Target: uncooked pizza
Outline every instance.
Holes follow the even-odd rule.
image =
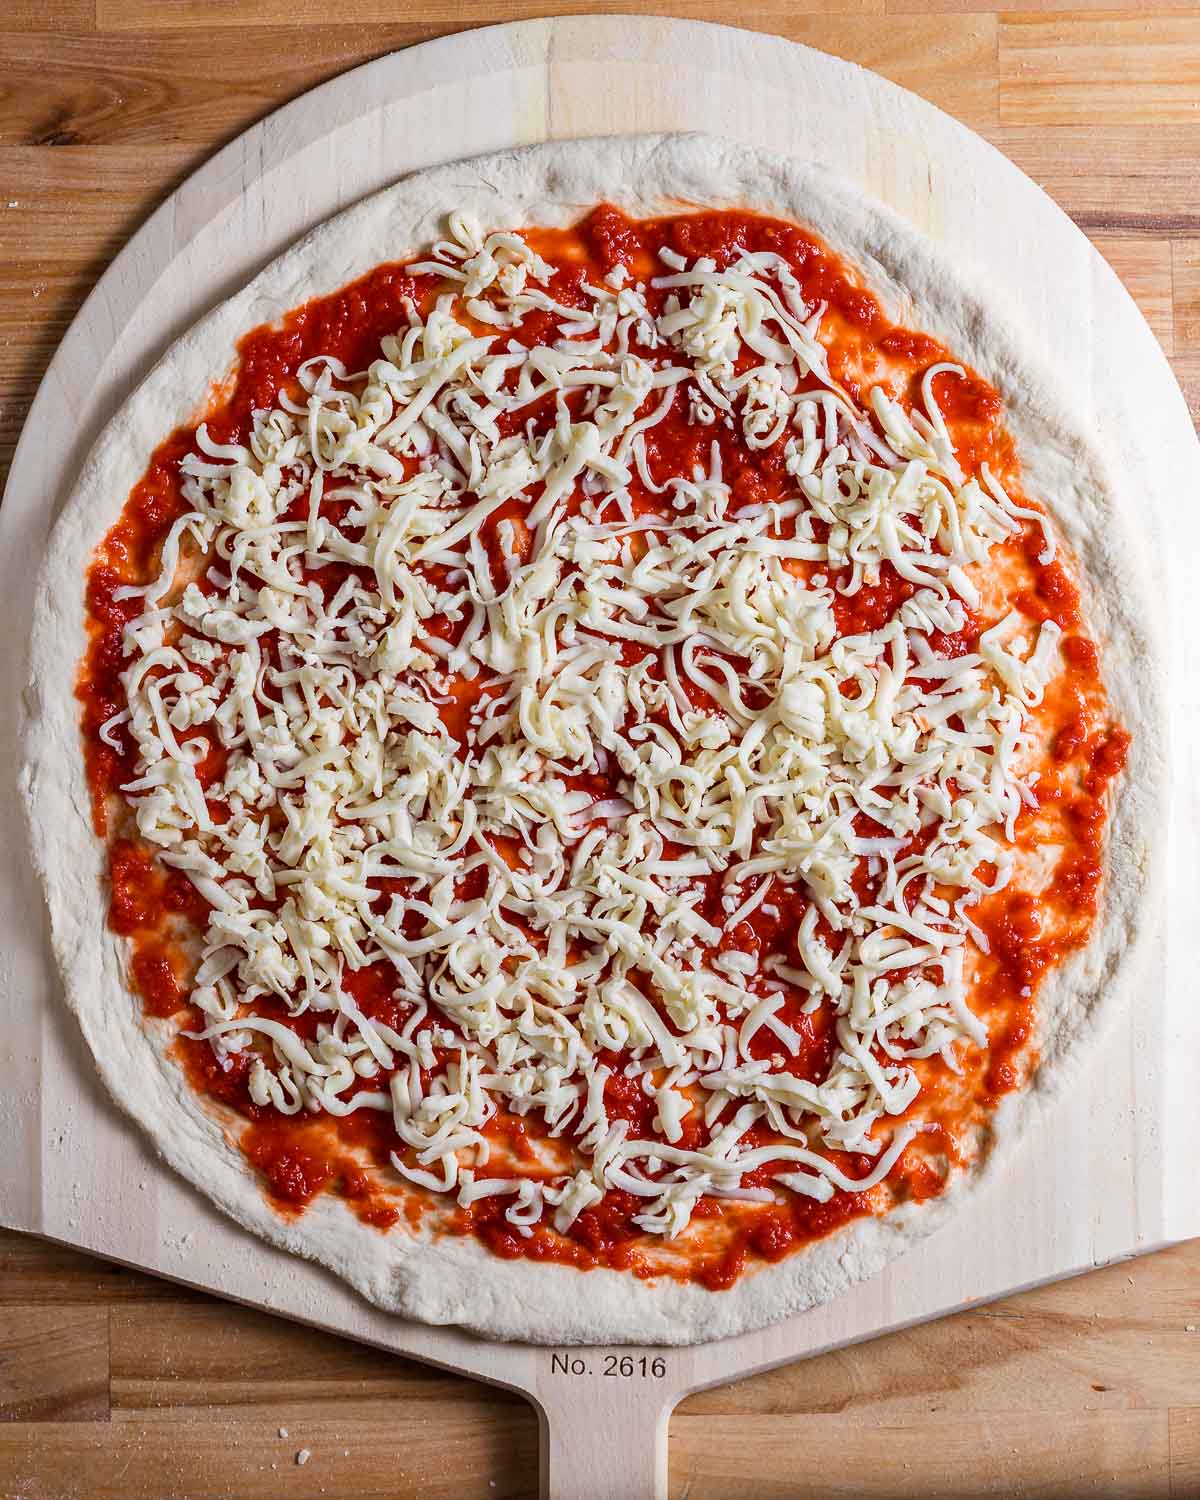
[[[109,1084],[168,1159],[253,1229],[333,1266],[383,1307],[517,1338],[689,1340],[749,1327],[834,1294],[925,1229],[1018,1128],[1023,1103],[1062,1067],[1070,1038],[1090,1030],[1134,929],[1154,768],[1153,710],[1109,482],[1019,344],[915,233],[820,172],[700,138],[552,146],[407,180],[306,240],[170,352],[103,437],[53,542],[35,639],[35,708],[28,738],[31,819],[68,989]]]

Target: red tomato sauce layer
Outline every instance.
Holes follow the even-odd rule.
[[[1001,1096],[1024,1083],[1036,1059],[1036,995],[1046,975],[1091,936],[1103,882],[1110,781],[1122,769],[1129,739],[1109,718],[1095,642],[1088,637],[1076,586],[1060,560],[1042,563],[1042,531],[1031,525],[1018,541],[995,549],[1019,583],[1009,600],[1033,621],[1053,619],[1063,628],[1066,670],[1038,713],[1035,729],[1048,763],[1037,788],[1041,808],[1018,825],[1017,845],[1045,843],[1049,826],[1062,851],[1046,887],[1034,892],[1016,885],[980,905],[974,918],[988,945],[979,955],[970,1003],[989,1027],[990,1045],[965,1057],[963,1077],[949,1081],[940,1059],[923,1063],[920,1109],[937,1123],[902,1154],[887,1183],[887,1203],[932,1197],[944,1188],[949,1165],[966,1159],[968,1137]],[[124,708],[122,631],[143,604],[115,598],[120,588],[156,577],[163,538],[187,507],[180,486],[180,460],[197,449],[196,423],[176,431],[158,447],[87,572],[89,640],[77,687],[96,832],[109,846],[110,926],[131,944],[130,980],[148,1017],[173,1019],[182,1031],[202,1024],[202,1012],[186,1003],[194,940],[206,925],[207,905],[183,876],[162,867],[141,841],[120,788],[136,775],[135,752],[119,728],[106,743],[100,727]],[[558,270],[549,290],[560,303],[582,302],[581,286],[623,265],[640,281],[657,274],[661,247],[724,265],[745,249],[783,255],[809,304],[826,304],[821,333],[834,377],[859,399],[885,374],[907,404],[917,401],[924,372],[954,355],[928,336],[897,326],[845,262],[800,228],[753,214],[717,211],[637,222],[603,205],[570,231],[533,231],[526,237]],[[668,1266],[648,1253],[648,1238],[633,1222],[639,1202],[615,1189],[561,1234],[545,1219],[524,1237],[503,1217],[512,1200],[497,1196],[439,1214],[439,1231],[474,1235],[496,1255],[691,1278],[713,1289],[728,1287],[752,1263],[775,1261],[879,1208],[879,1194],[838,1191],[826,1204],[793,1194],[770,1206],[702,1199],[694,1216],[705,1232],[684,1258]],[[432,1201],[397,1180],[388,1153],[401,1148],[388,1115],[365,1108],[342,1117],[290,1117],[250,1100],[247,1053],[217,1061],[207,1043],[176,1036],[172,1049],[195,1091],[218,1104],[270,1199],[282,1213],[298,1214],[319,1194],[334,1194],[380,1232],[418,1221]],[[304,361],[327,354],[354,371],[370,364],[382,338],[404,325],[404,300],[427,307],[436,283],[391,263],[243,338],[235,373],[213,394],[202,418],[217,443],[245,441],[255,412],[291,388]],[[693,428],[678,404],[647,437],[647,461],[657,473],[689,473],[718,440],[724,474],[738,503],[764,502],[790,492],[782,443],[751,450],[734,428]],[[963,378],[937,378],[937,396],[966,473],[985,463],[1019,494],[1019,470],[995,389],[969,370]],[[882,627],[913,590],[885,563],[878,582],[836,602],[836,625],[843,635]],[[803,1040],[790,1068],[806,1078],[824,1078],[837,1045],[828,1018],[795,1007],[779,1015]],[[786,941],[804,913],[781,902],[777,917],[759,909],[728,936],[729,945],[767,951]],[[365,1013],[399,1026],[392,967],[384,961],[348,978]],[[617,1065],[605,1099],[609,1116],[646,1130],[654,1103]],[[489,1127],[513,1158],[538,1164],[531,1145],[546,1134],[540,1120],[501,1112]],[[971,651],[987,621],[970,618],[961,633],[932,639],[934,650],[949,659]],[[527,346],[557,339],[557,319],[534,312],[511,335]],[[492,515],[484,542],[492,547],[502,521],[520,527],[522,507],[516,500]],[[291,1017],[281,1004],[275,1018],[311,1036],[314,1016]],[[851,1177],[870,1171],[869,1157],[837,1157]],[[215,743],[207,775],[220,776],[223,754]],[[682,1145],[695,1145],[695,1109]],[[665,294],[647,292],[652,312]]]

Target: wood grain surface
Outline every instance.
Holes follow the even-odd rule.
[[[0,1235],[0,1500],[242,1500],[535,1496],[537,1437],[532,1411],[521,1399],[15,1235]],[[691,1500],[778,1496],[1200,1496],[1200,1241],[687,1399],[671,1421],[671,1494]],[[459,0],[357,0],[343,26],[325,0],[6,0],[0,32],[0,485],[29,403],[56,344],[98,274],[150,210],[211,151],[285,100],[357,62],[459,28],[555,11],[633,10],[633,4]],[[1121,275],[1171,358],[1195,412],[1200,405],[1200,8],[1168,0],[1138,10],[1102,1],[1068,12],[1043,4],[999,14],[984,0],[662,0],[654,12],[737,23],[802,41],[873,68],[955,114],[1008,154],[1070,213]]]

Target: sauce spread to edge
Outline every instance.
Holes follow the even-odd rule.
[[[494,1254],[698,1280],[712,1289],[730,1287],[750,1261],[775,1261],[863,1215],[937,1194],[1002,1096],[1023,1084],[1035,1062],[1036,994],[1046,975],[1091,936],[1103,877],[1109,786],[1123,765],[1130,737],[1111,722],[1100,677],[1098,649],[1082,622],[1078,589],[1061,561],[1041,563],[1042,531],[1030,524],[1021,538],[998,548],[1022,582],[1011,601],[1032,621],[1052,619],[1064,630],[1064,670],[1035,716],[1035,728],[1045,749],[1037,816],[1018,824],[1018,844],[1045,843],[1048,821],[1062,850],[1045,888],[1034,894],[1016,884],[981,904],[974,918],[989,947],[977,955],[970,1003],[989,1028],[989,1046],[964,1058],[964,1076],[930,1114],[947,1070],[938,1059],[922,1063],[921,1114],[934,1123],[900,1158],[882,1190],[837,1193],[825,1204],[789,1192],[786,1204],[756,1205],[701,1199],[695,1221],[719,1221],[721,1234],[668,1265],[647,1254],[646,1237],[631,1220],[639,1204],[616,1189],[561,1235],[544,1221],[523,1237],[503,1218],[510,1199],[496,1196],[438,1216],[438,1232],[476,1235]],[[201,1013],[187,1004],[187,934],[204,928],[207,906],[185,876],[162,868],[129,831],[120,787],[135,776],[134,752],[116,750],[99,737],[100,727],[123,708],[121,633],[141,602],[117,600],[116,590],[156,577],[160,546],[173,521],[188,508],[180,491],[179,462],[195,448],[196,424],[179,429],[161,443],[87,572],[89,640],[77,687],[96,832],[109,845],[110,925],[131,943],[131,980],[147,1015],[194,1027]],[[808,304],[826,303],[821,333],[834,375],[858,400],[882,374],[907,380],[910,402],[929,366],[954,357],[937,341],[893,324],[850,268],[819,241],[792,225],[751,214],[715,211],[637,222],[602,204],[572,230],[527,233],[538,253],[558,267],[551,293],[568,304],[582,281],[602,278],[619,263],[648,280],[660,247],[725,263],[742,250],[771,250],[787,258]],[[219,1064],[207,1044],[177,1035],[171,1050],[196,1091],[226,1107],[244,1152],[280,1213],[299,1214],[318,1192],[336,1193],[363,1221],[381,1231],[419,1223],[431,1200],[388,1174],[388,1152],[398,1144],[389,1117],[365,1109],[340,1117],[289,1117],[253,1103],[246,1088],[246,1055]],[[428,302],[434,282],[388,263],[330,296],[318,298],[242,339],[236,371],[213,395],[203,418],[213,441],[233,444],[247,436],[254,410],[269,407],[307,359],[322,353],[362,370],[404,319],[403,301]],[[969,370],[965,378],[939,382],[937,397],[966,473],[988,463],[1011,491],[1019,490],[1019,469],[995,389]],[[741,502],[775,499],[787,486],[781,444],[756,452],[722,429],[723,468]],[[878,583],[836,603],[839,634],[876,629],[913,590],[885,563]],[[652,431],[647,452],[677,473],[687,472],[714,434],[691,429],[678,411]],[[789,1025],[809,1025],[797,1071],[816,1077],[828,1063],[833,1041],[813,1019],[788,1014]],[[390,986],[386,962],[352,977],[364,1012],[385,1018]],[[617,1072],[605,1100],[609,1117],[641,1122],[648,1100]],[[490,1127],[516,1156],[544,1127],[501,1111]],[[514,333],[528,345],[557,337],[554,319],[533,312]],[[933,644],[947,658],[969,652],[987,621],[970,621],[962,634]],[[729,935],[733,947],[769,941],[760,911]],[[852,1176],[870,1170],[871,1158],[842,1154],[837,1161]],[[304,1033],[313,1016],[290,1017],[281,1005],[276,1018]],[[221,775],[221,752],[215,744],[209,775]]]

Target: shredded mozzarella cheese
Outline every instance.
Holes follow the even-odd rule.
[[[678,1236],[702,1194],[766,1201],[783,1189],[820,1199],[881,1182],[921,1125],[889,1126],[919,1095],[915,1060],[983,1044],[987,1032],[968,1007],[963,945],[976,935],[966,908],[1010,877],[1013,820],[1033,793],[1020,774],[1027,721],[1056,666],[1056,626],[1026,640],[1014,618],[983,632],[977,652],[943,660],[929,637],[960,628],[979,595],[970,574],[1028,518],[992,477],[964,480],[931,379],[911,411],[880,385],[861,411],[829,374],[820,319],[779,257],[745,254],[726,267],[662,252],[663,274],[647,286],[616,274],[565,308],[547,290],[553,271],[517,234],[493,234],[460,215],[418,271],[443,287],[360,373],[313,358],[241,445],[199,441],[182,466],[189,512],[172,528],[142,614],[125,630],[127,710],[104,725],[106,742],[133,737],[138,773],[125,789],[142,838],[192,881],[211,908],[193,998],[218,1056],[252,1051],[251,1097],[284,1113],[378,1109],[394,1119],[397,1174],[465,1206],[491,1195],[513,1196],[505,1218],[523,1236],[545,1215],[561,1232],[618,1186],[644,1204],[635,1221],[650,1234]],[[730,426],[752,450],[783,444],[790,497],[764,505],[736,503],[715,440],[688,474],[664,468],[651,440],[672,412],[706,432]],[[487,1167],[497,1109],[540,1117],[575,1156],[535,1179]],[[788,994],[830,1011],[835,1038],[827,1077],[808,1079],[789,1069],[802,1038],[779,1014]],[[881,628],[839,635],[837,600],[876,583],[886,562],[913,591]],[[722,941],[784,897],[805,907],[785,956]],[[613,1053],[647,1100],[645,1139],[607,1112]],[[392,1024],[368,1017],[354,978],[385,959],[394,969]],[[531,312],[558,319],[558,340],[526,349],[509,334]],[[315,1041],[255,1011],[267,1000],[318,1016]],[[836,1167],[829,1151],[863,1152],[877,1164],[859,1180]],[[747,1172],[781,1163],[772,1190],[743,1185]],[[854,893],[862,860],[877,874],[869,902]],[[776,1144],[747,1144],[760,1121]]]

